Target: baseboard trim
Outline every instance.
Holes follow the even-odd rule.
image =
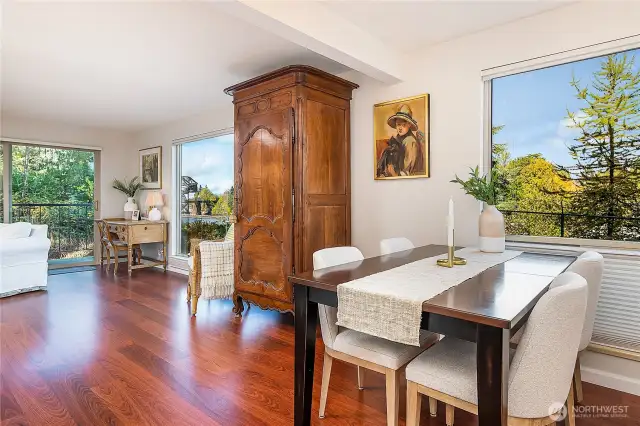
[[[592,368],[582,367],[581,372],[583,382],[586,382],[632,394],[640,396],[640,380],[625,376],[620,375],[606,371]]]
[[[168,271],[169,271],[187,276],[189,275],[189,271],[184,269],[178,268],[174,266],[170,265],[168,265]]]

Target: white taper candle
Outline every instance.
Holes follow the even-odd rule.
[[[450,198],[449,205],[449,213],[447,219],[447,228],[448,246],[453,246],[454,242],[454,203],[452,199],[453,198]]]

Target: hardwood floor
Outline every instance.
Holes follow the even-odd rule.
[[[190,317],[186,296],[186,276],[152,270],[135,271],[130,279],[124,273],[116,278],[99,270],[50,276],[48,291],[20,295],[0,300],[0,419],[3,425],[225,425],[291,425],[293,421],[293,317],[252,307],[240,321],[233,318],[231,301],[200,301],[197,318]],[[319,342],[314,390],[313,425],[386,425],[384,377],[372,372],[365,374],[365,391],[358,391],[355,367],[336,361],[333,367],[325,420],[317,417],[323,349]],[[585,405],[626,405],[628,418],[578,418],[577,426],[613,425],[640,426],[640,398],[585,383]],[[425,401],[421,425],[444,425],[444,407],[440,405],[437,419],[430,418]],[[456,426],[477,425],[475,416],[456,410]],[[404,387],[401,399],[401,418],[404,425]]]

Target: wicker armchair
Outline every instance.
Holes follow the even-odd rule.
[[[188,261],[190,272],[189,270],[189,275],[187,291],[187,302],[191,301],[191,307],[192,315],[195,316],[197,312],[197,306],[198,300],[202,293],[201,280],[202,282],[202,265],[200,243],[204,242],[202,239],[190,239],[190,255]],[[207,240],[206,242],[228,242],[234,240],[234,226],[232,223],[223,240]],[[233,246],[228,246],[231,251],[229,258],[233,259]]]

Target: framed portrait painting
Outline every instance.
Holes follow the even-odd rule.
[[[381,103],[374,105],[374,179],[381,180],[412,178],[426,178],[430,176],[429,133],[429,94],[425,94],[417,96]]]
[[[162,189],[162,146],[155,147],[139,150],[139,174],[141,182],[144,185],[145,189]]]

